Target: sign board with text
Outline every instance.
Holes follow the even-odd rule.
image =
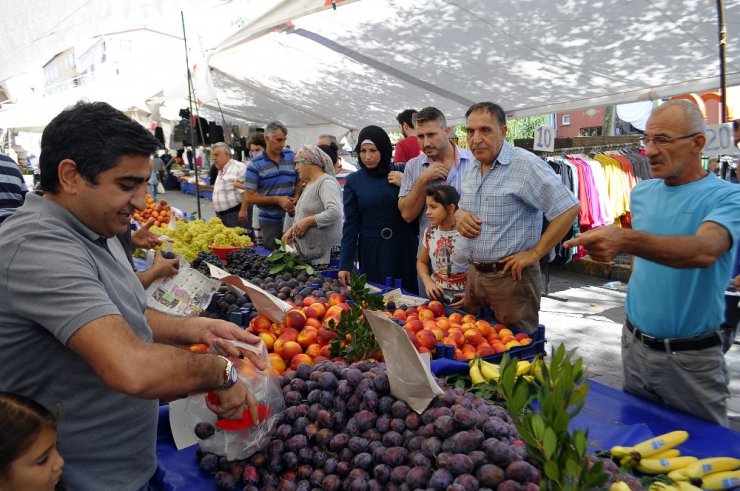
[[[533,151],[554,152],[555,136],[555,128],[550,126],[538,126],[534,132],[534,136]]]
[[[735,154],[738,150],[734,142],[732,123],[706,125],[706,142],[702,153],[707,156],[731,155]]]

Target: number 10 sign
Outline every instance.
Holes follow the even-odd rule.
[[[733,154],[738,150],[735,146],[733,132],[731,123],[724,123],[726,124],[706,125],[706,142],[702,153],[708,156],[729,155]]]
[[[555,128],[548,126],[538,126],[534,132],[534,141],[533,150],[537,151],[552,152],[554,151],[555,135]]]

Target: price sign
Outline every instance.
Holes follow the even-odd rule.
[[[533,150],[537,151],[552,152],[554,151],[555,135],[555,128],[548,126],[538,126],[534,132],[534,141]]]
[[[729,155],[735,154],[738,150],[734,142],[732,123],[724,123],[726,124],[706,125],[706,142],[702,153],[708,156]]]

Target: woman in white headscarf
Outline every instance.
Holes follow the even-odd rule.
[[[286,242],[295,246],[299,255],[316,265],[329,263],[332,248],[340,244],[342,236],[343,209],[341,188],[334,176],[333,163],[327,154],[314,145],[303,145],[295,155],[295,162],[299,177],[306,185],[296,206],[294,224],[286,232],[283,237]]]

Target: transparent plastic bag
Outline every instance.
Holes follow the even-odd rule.
[[[264,405],[267,409],[267,416],[256,426],[251,426],[237,430],[224,430],[217,425],[217,415],[207,408],[205,394],[201,393],[190,395],[186,400],[185,411],[191,418],[193,429],[198,422],[208,422],[216,426],[216,433],[208,438],[199,440],[200,446],[203,450],[221,456],[225,456],[230,460],[245,459],[268,445],[280,415],[285,408],[284,397],[278,380],[279,376],[269,362],[267,350],[264,343],[260,343],[259,357],[266,368],[262,371],[257,370],[249,360],[233,360],[238,369],[240,379],[244,382],[257,401],[260,406]]]

